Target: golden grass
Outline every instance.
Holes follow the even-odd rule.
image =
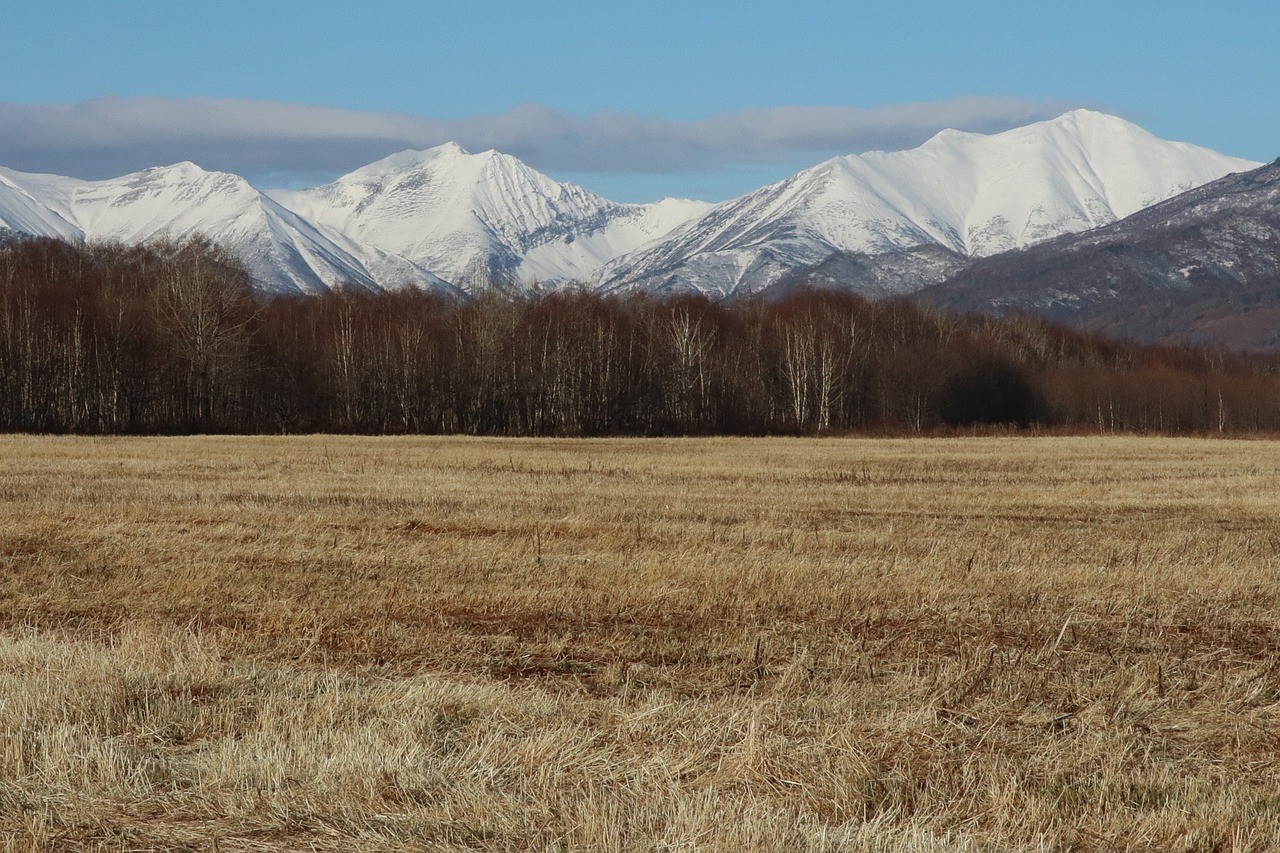
[[[1109,850],[1258,851],[1280,848],[1280,445],[1259,442],[1129,439],[523,441],[467,439],[271,438],[75,439],[0,438],[0,850],[806,850],[903,852]]]

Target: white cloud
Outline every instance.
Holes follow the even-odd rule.
[[[581,117],[535,104],[519,106],[505,113],[447,120],[394,113],[367,112],[289,103],[220,99],[105,98],[74,104],[0,104],[0,164],[23,171],[49,172],[88,178],[111,177],[150,166],[190,160],[207,168],[234,172],[267,183],[333,176],[398,151],[454,141],[471,150],[499,149],[547,171],[643,174],[706,172],[744,164],[808,163],[833,154],[914,147],[943,128],[995,132],[1057,115],[1077,104],[979,96],[875,108],[797,106],[751,109],[686,122],[610,111]]]

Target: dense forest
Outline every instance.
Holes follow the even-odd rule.
[[[715,302],[702,298],[601,297],[571,290],[455,301],[418,292],[378,293],[344,290],[321,296],[259,300],[240,261],[213,243],[199,240],[134,247],[25,240],[0,244],[0,431],[90,433],[268,432],[463,433],[506,435],[602,435],[916,433],[989,425],[1034,429],[1187,433],[1280,431],[1280,360],[1208,351],[1115,343],[1023,316],[996,319],[945,314],[902,300],[874,302],[836,291],[797,291],[783,297]]]

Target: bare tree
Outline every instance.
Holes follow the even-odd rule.
[[[227,382],[244,368],[250,341],[250,327],[256,312],[249,275],[240,261],[229,251],[198,235],[181,243],[163,242],[154,247],[164,260],[155,297],[155,312],[178,357],[187,369],[187,385],[195,419],[203,428],[211,427]]]

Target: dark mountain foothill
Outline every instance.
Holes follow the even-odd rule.
[[[1146,209],[1113,224],[975,262],[919,294],[921,301],[946,309],[1001,314],[1020,310],[1115,337],[1154,343],[1186,343],[1255,351],[1280,351],[1280,165],[1280,160],[1249,172],[1231,175]]]

